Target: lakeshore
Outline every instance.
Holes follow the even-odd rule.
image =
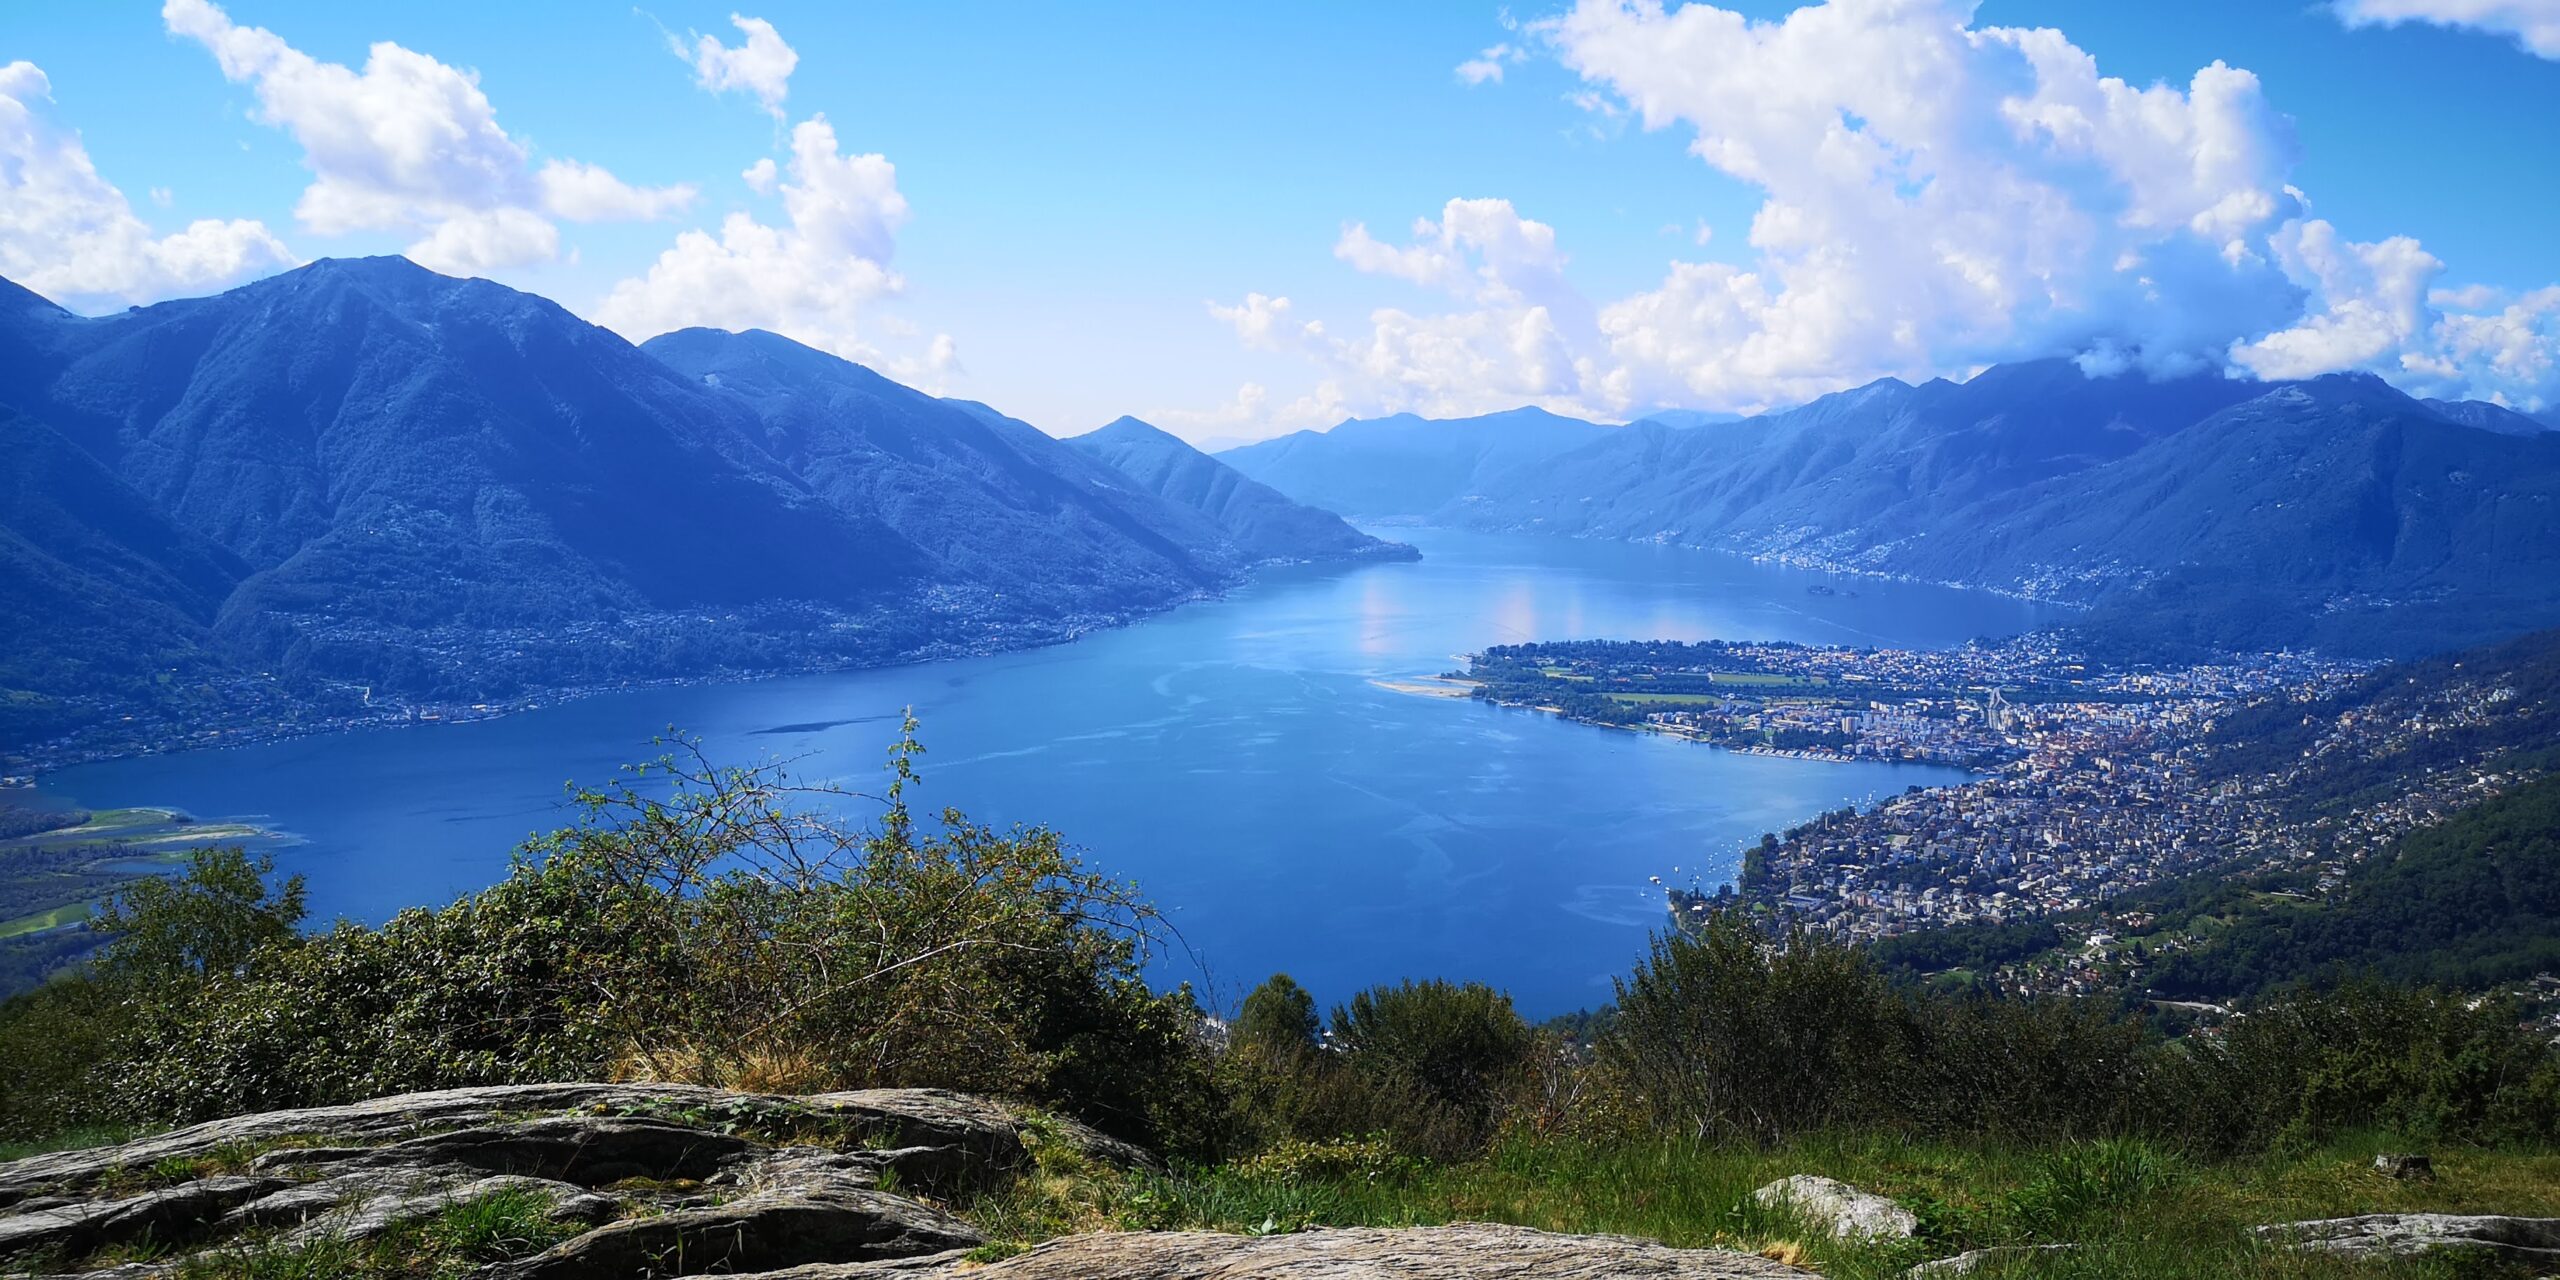
[[[1421,547],[1424,561],[1271,569],[1229,595],[1060,645],[934,663],[602,693],[466,723],[416,723],[86,764],[46,773],[39,789],[63,806],[165,805],[200,815],[247,814],[301,838],[275,850],[279,871],[307,876],[312,918],[380,921],[406,907],[440,904],[499,880],[525,837],[571,821],[563,784],[602,782],[663,750],[650,740],[676,725],[724,764],[787,760],[801,778],[871,792],[905,707],[921,718],[923,801],[996,825],[1049,824],[1101,871],[1132,880],[1167,910],[1210,973],[1174,956],[1160,976],[1226,988],[1288,965],[1301,980],[1347,990],[1385,975],[1432,973],[1504,984],[1531,1010],[1561,1012],[1598,1000],[1664,917],[1656,876],[1681,866],[1725,879],[1749,840],[1862,797],[1963,780],[1960,770],[1906,762],[1821,763],[1711,751],[1650,734],[1594,735],[1542,718],[1455,713],[1446,700],[1372,682],[1422,684],[1492,638],[1648,634],[1936,647],[2032,629],[2047,615],[1994,597],[1916,587],[1862,587],[1856,596],[1809,594],[1818,577],[1689,549],[1416,528],[1396,535]]]

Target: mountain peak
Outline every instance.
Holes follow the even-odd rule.
[[[1101,427],[1082,438],[1098,443],[1149,442],[1171,442],[1187,449],[1193,447],[1177,437],[1134,416],[1124,415]]]

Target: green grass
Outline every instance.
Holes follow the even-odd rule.
[[[60,905],[41,911],[0,922],[0,938],[7,938],[54,928],[87,920],[94,912],[94,904],[82,901]]]
[[[2560,1156],[2440,1150],[2436,1184],[2402,1184],[2380,1178],[2367,1168],[2379,1141],[2342,1143],[2307,1155],[2201,1166],[2139,1143],[2104,1142],[2043,1149],[2011,1149],[1844,1137],[1767,1150],[1674,1143],[1605,1144],[1517,1140],[1464,1165],[1310,1169],[1264,1161],[1159,1176],[1048,1168],[965,1209],[991,1238],[990,1258],[1063,1234],[1094,1229],[1207,1229],[1251,1233],[1329,1226],[1392,1226],[1492,1220],[1554,1231],[1629,1234],[1684,1247],[1723,1247],[1799,1258],[1825,1275],[1853,1280],[1894,1276],[1921,1260],[1990,1245],[2069,1242],[2074,1251],[2044,1254],[1976,1275],[2083,1277],[2452,1277],[2508,1274],[2450,1258],[2371,1265],[2298,1254],[2252,1241],[2246,1229],[2259,1224],[2369,1212],[2426,1210],[2560,1215]],[[1820,1173],[1890,1196],[1916,1211],[1924,1226],[1919,1240],[1860,1246],[1833,1241],[1751,1200],[1754,1189],[1792,1173]]]
[[[109,1125],[79,1127],[51,1134],[39,1139],[0,1143],[0,1163],[63,1151],[91,1149],[124,1143],[152,1131],[145,1128]]]
[[[1624,704],[1667,704],[1682,705],[1715,704],[1724,701],[1721,695],[1672,693],[1656,694],[1635,694],[1613,693],[1607,695],[1611,700]]]
[[[1718,672],[1709,673],[1714,683],[1766,687],[1823,687],[1832,683],[1827,678],[1802,676],[1779,673],[1745,672]]]
[[[249,1241],[240,1247],[198,1254],[185,1260],[176,1271],[177,1280],[391,1280],[395,1277],[432,1277],[436,1280],[459,1280],[482,1274],[490,1263],[533,1255],[579,1233],[584,1227],[551,1221],[549,1198],[532,1192],[510,1190],[451,1207],[432,1220],[361,1243],[321,1240],[290,1247]]]

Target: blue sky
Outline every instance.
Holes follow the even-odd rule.
[[[2560,196],[2560,4],[2490,0],[2483,30],[2425,20],[2451,0],[2121,4],[2106,0],[1840,0],[1779,30],[1606,5],[1091,6],[362,4],[191,4],[15,6],[0,24],[0,63],[12,64],[20,136],[0,144],[0,270],[86,311],[204,291],[314,257],[404,250],[468,215],[434,265],[537,291],[633,334],[678,323],[763,324],[1067,434],[1134,411],[1197,437],[1245,437],[1393,409],[1456,414],[1528,402],[1608,418],[1662,406],[1758,408],[1883,375],[1962,374],[1991,360],[2053,354],[2171,369],[2203,360],[2275,376],[2369,367],[2414,390],[2544,406],[2560,395],[2560,238],[2548,233]],[[381,116],[382,136],[312,140],[383,42],[470,75],[524,173],[447,195],[433,163],[379,193],[366,146],[413,147],[451,119]],[[2063,145],[1983,137],[1981,121],[2026,92],[2012,45],[1964,33],[2049,27],[2100,76],[2171,94],[2124,110],[2162,133]],[[348,68],[279,109],[257,67],[229,68],[214,44],[269,32],[256,54]],[[1879,143],[1883,178],[1773,156],[1841,120]],[[762,21],[795,58],[786,79],[743,65],[724,90],[693,54],[749,48],[733,13]],[[98,242],[98,193],[26,176],[74,145],[141,225]],[[1870,55],[1927,65],[1952,31],[1954,58],[1882,98],[1820,74]],[[584,206],[546,195],[532,174],[564,160],[609,171],[617,186]],[[1773,203],[1805,214],[1802,243],[1755,244],[1754,216]],[[785,239],[770,259],[713,243],[733,214]],[[2217,60],[2255,78],[2207,111],[2194,76]],[[1978,105],[1944,132],[1907,126],[1896,103]],[[2207,183],[2185,175],[2235,142],[2265,153]],[[2050,205],[1925,194],[2019,182]],[[2068,75],[2037,71],[2036,101],[2094,103]],[[2134,209],[2213,228],[2115,231]],[[1692,154],[1703,135],[1755,152],[1755,163]],[[826,197],[793,240],[792,185]],[[328,169],[341,200],[315,217],[305,193]],[[1729,3],[1756,23],[1788,19],[1794,4]],[[2038,241],[2057,211],[2098,226]],[[204,218],[222,235],[150,248]],[[661,263],[695,229],[705,260]],[[823,149],[800,128],[817,116],[834,134]]]

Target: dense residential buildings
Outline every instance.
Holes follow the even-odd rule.
[[[1967,765],[1982,776],[1967,784],[1923,789],[1820,816],[1749,849],[1734,886],[1672,890],[1675,918],[1739,903],[1780,924],[1863,942],[1947,925],[1998,924],[2092,910],[2133,889],[2205,870],[2314,866],[2326,882],[2387,841],[2535,776],[2531,762],[2462,746],[2533,710],[2500,681],[2451,679],[2414,702],[2340,699],[2371,671],[2370,665],[2281,651],[2174,666],[2111,668],[2093,662],[2050,634],[1934,652],[1740,643],[1578,643],[1497,647],[1473,658],[1480,697],[1755,751],[1845,759],[1894,759]],[[2301,722],[2299,751],[2277,760],[2229,728],[2242,711],[2266,725],[2271,708]],[[2395,761],[2345,803],[2314,803],[2362,761]],[[2102,935],[2088,948],[2094,965],[2115,954]]]

